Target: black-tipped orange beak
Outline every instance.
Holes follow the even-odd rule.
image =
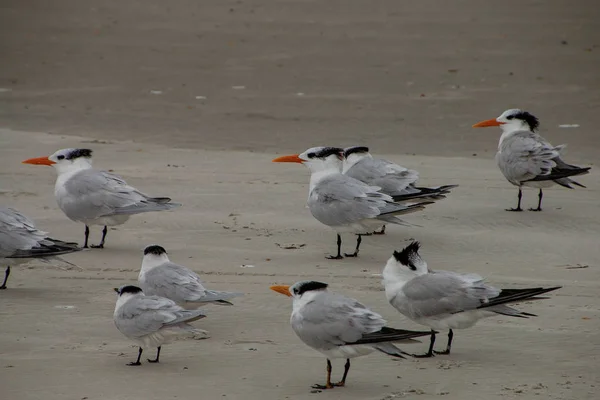
[[[22,161],[23,164],[43,165],[51,166],[52,165],[56,163],[47,157],[40,157],[38,158],[33,158]]]
[[[474,128],[488,127],[495,126],[499,126],[505,124],[504,122],[499,122],[495,119],[488,119],[490,120],[485,120],[477,123],[472,126]]]
[[[279,157],[272,160],[272,162],[285,162],[302,163],[305,161],[301,159],[298,154],[293,154],[295,155],[288,155]]]
[[[274,285],[276,286],[271,286],[270,289],[277,292],[285,295],[289,297],[292,297],[292,295],[289,290],[290,285]]]

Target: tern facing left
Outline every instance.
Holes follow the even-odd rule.
[[[479,320],[486,317],[501,315],[524,318],[537,315],[519,311],[506,305],[508,304],[547,298],[538,296],[561,287],[516,289],[499,289],[485,284],[483,278],[476,274],[463,274],[446,271],[429,271],[427,264],[420,256],[418,252],[420,246],[419,242],[413,242],[400,252],[395,251],[388,261],[383,271],[383,281],[386,296],[391,305],[405,316],[418,323],[432,328],[429,350],[424,354],[414,357],[432,357],[434,353],[435,333],[433,329],[442,330],[449,329],[447,349],[436,354],[450,354],[454,329],[463,329],[471,327]]]
[[[373,312],[354,299],[327,291],[328,284],[314,281],[301,281],[289,286],[285,285],[271,286],[272,290],[293,298],[293,309],[290,321],[292,328],[296,334],[305,344],[326,356],[327,360],[327,379],[325,385],[314,385],[313,388],[322,389],[329,389],[339,386],[344,386],[350,366],[350,359],[369,354],[376,350],[395,357],[403,358],[404,352],[391,342],[415,342],[412,338],[431,335],[431,332],[425,332],[402,330],[391,328],[385,326],[386,321],[378,314]],[[346,362],[343,376],[341,381],[337,383],[331,383],[331,359],[345,358]]]
[[[127,221],[131,215],[145,212],[170,210],[182,205],[177,203],[171,203],[171,199],[166,197],[150,197],[127,184],[122,178],[108,172],[92,169],[92,149],[83,149],[70,148],[59,150],[50,156],[30,159],[22,162],[26,164],[54,166],[58,174],[55,186],[55,195],[58,205],[68,218],[76,222],[83,222],[85,226],[85,239],[83,248],[88,248],[89,230],[89,225],[104,225],[102,238],[100,244],[90,246],[96,248],[103,248],[107,232],[107,226],[121,225]]]
[[[176,337],[206,332],[195,328],[190,323],[206,316],[201,310],[186,310],[167,298],[156,296],[146,296],[140,288],[132,285],[125,285],[114,289],[118,295],[113,316],[115,325],[121,333],[136,343],[139,347],[137,360],[126,365],[137,366],[141,365],[140,359],[144,348],[151,347],[157,347],[156,359],[147,359],[151,363],[158,363],[162,345],[167,344]]]
[[[514,185],[519,187],[517,207],[506,211],[521,211],[522,187],[525,186],[539,189],[537,208],[530,208],[529,211],[542,211],[541,205],[543,196],[542,189],[557,184],[573,190],[572,184],[585,188],[585,186],[571,179],[569,177],[587,174],[591,167],[583,168],[565,163],[561,158],[561,152],[567,145],[553,146],[542,137],[535,132],[539,125],[538,119],[528,112],[517,109],[510,109],[503,112],[498,118],[482,121],[474,125],[473,128],[499,126],[503,132],[500,138],[496,160],[499,168],[507,180]]]

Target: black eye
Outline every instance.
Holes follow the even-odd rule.
[[[307,155],[308,158],[313,158],[317,155],[313,152],[309,153]]]
[[[298,294],[299,292],[300,291],[296,288],[294,288],[293,292],[295,293],[293,294]]]
[[[61,160],[65,158],[65,156],[64,155],[60,155],[56,157],[58,158],[56,159]]]
[[[514,116],[512,115],[508,116],[507,115],[506,119],[510,120],[514,119]]]

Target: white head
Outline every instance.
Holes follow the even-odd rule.
[[[92,157],[92,150],[90,149],[67,148],[59,150],[50,156],[44,157],[34,158],[23,161],[26,164],[53,166],[59,175],[66,172],[83,169],[91,168],[92,164],[91,155]]]
[[[271,286],[270,289],[293,298],[295,304],[299,302],[305,303],[313,298],[317,294],[327,291],[328,284],[322,282],[312,281],[300,281],[290,286],[286,285],[281,285]]]
[[[401,251],[395,251],[388,261],[383,271],[384,285],[387,285],[388,283],[401,282],[405,283],[414,278],[428,273],[427,263],[421,258],[418,252],[420,247],[420,243],[416,241],[410,244]]]
[[[476,128],[482,127],[499,126],[503,132],[510,132],[526,130],[533,132],[536,131],[539,126],[539,120],[534,116],[528,112],[517,109],[510,109],[503,112],[500,116],[495,119],[484,120],[472,126]]]
[[[348,147],[344,149],[343,158],[344,156],[343,164],[343,168],[342,172],[345,173],[349,169],[355,164],[361,160],[365,158],[373,158],[369,152],[369,148],[365,146],[354,146],[352,147]]]
[[[114,290],[118,296],[115,309],[117,309],[128,300],[132,297],[140,295],[143,296],[144,294],[141,288],[131,285],[123,285],[118,288],[114,288]]]
[[[273,162],[288,162],[301,163],[308,167],[311,173],[315,173],[325,171],[332,171],[341,172],[342,168],[343,149],[335,147],[313,147],[300,154],[279,157],[273,160]]]
[[[144,250],[144,254],[142,264],[142,270],[150,269],[169,261],[169,259],[166,250],[162,247],[158,245],[148,245]]]

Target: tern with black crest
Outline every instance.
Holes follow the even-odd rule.
[[[327,376],[325,385],[313,385],[317,389],[328,389],[345,386],[346,380],[350,366],[350,359],[370,354],[376,350],[394,357],[401,358],[407,354],[393,344],[393,342],[416,342],[413,338],[430,335],[430,332],[402,330],[391,328],[385,326],[386,321],[378,314],[370,310],[356,300],[327,290],[328,284],[315,281],[300,281],[291,286],[283,285],[272,286],[270,289],[293,298],[293,308],[290,321],[292,328],[296,334],[305,344],[324,355],[327,359]],[[346,359],[344,374],[341,380],[337,383],[331,383],[332,364],[330,360],[338,358]]]
[[[502,131],[496,156],[496,161],[502,173],[508,181],[519,188],[518,195],[518,203],[516,208],[507,209],[507,211],[522,211],[521,204],[523,186],[539,189],[537,207],[528,209],[532,211],[542,211],[543,189],[557,184],[570,189],[575,185],[585,188],[585,186],[569,178],[570,177],[589,173],[590,167],[583,168],[565,163],[561,158],[561,154],[566,145],[553,146],[535,131],[539,128],[539,119],[528,112],[517,109],[510,109],[503,112],[498,118],[482,121],[472,126],[475,128],[499,126]]]
[[[85,239],[83,248],[88,248],[89,230],[89,225],[103,225],[102,238],[98,245],[92,245],[93,248],[104,248],[107,231],[107,226],[114,226],[123,224],[134,214],[156,211],[167,211],[182,205],[177,203],[172,203],[170,198],[164,197],[150,197],[127,184],[122,178],[109,172],[92,169],[92,150],[88,149],[69,148],[60,150],[49,156],[29,159],[22,162],[27,164],[53,166],[56,170],[58,176],[55,184],[55,195],[58,205],[68,218],[76,222],[81,222],[85,224]]]
[[[463,274],[446,271],[429,270],[427,264],[419,254],[420,243],[413,242],[401,251],[395,251],[388,261],[383,271],[383,281],[386,296],[391,305],[402,314],[417,323],[427,326],[432,329],[428,352],[414,357],[431,357],[435,354],[449,354],[454,334],[452,329],[463,329],[471,327],[482,318],[501,315],[523,318],[527,318],[536,315],[520,311],[506,304],[543,299],[540,295],[560,288],[560,286],[545,288],[541,287],[521,289],[499,289],[485,284],[483,278],[476,274]],[[434,330],[449,330],[447,346],[444,351],[434,352],[436,334]]]

